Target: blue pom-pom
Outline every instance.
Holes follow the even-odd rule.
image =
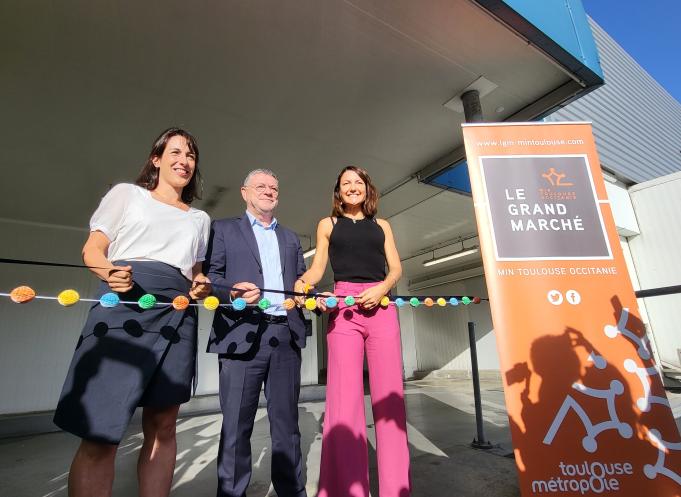
[[[449,299],[449,303],[453,306],[457,306],[459,304],[459,300],[455,297],[453,297]]]
[[[121,302],[119,297],[116,293],[110,292],[101,296],[99,301],[101,306],[107,308],[111,308],[116,306]]]
[[[405,305],[405,300],[399,297],[395,299],[394,302],[397,307],[401,307]]]
[[[234,310],[241,311],[245,309],[247,305],[247,303],[245,299],[239,297],[239,298],[234,299],[232,303],[232,306]]]
[[[325,300],[326,306],[329,308],[333,308],[337,307],[338,303],[338,300],[334,297],[330,296],[332,297],[326,297]]]

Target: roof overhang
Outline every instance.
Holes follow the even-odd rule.
[[[278,217],[300,234],[313,235],[318,218],[328,210],[335,175],[347,163],[367,167],[381,192],[390,192],[382,204],[382,215],[396,216],[432,195],[433,186],[412,187],[409,178],[432,176],[462,158],[461,114],[443,105],[482,77],[495,87],[481,99],[486,121],[531,120],[603,83],[598,65],[588,53],[593,44],[580,1],[364,0],[306,0],[291,2],[264,0],[205,2],[94,2],[82,0],[65,3],[38,0],[34,2],[13,2],[3,7],[3,68],[0,86],[3,96],[3,180],[0,189],[2,217],[22,221],[85,227],[90,214],[111,183],[134,180],[155,136],[170,124],[188,127],[199,139],[205,195],[196,205],[216,217],[238,214],[244,207],[237,188],[248,170],[266,166],[279,172],[282,194]],[[408,238],[400,252],[413,254],[423,242],[456,235],[455,222],[452,228]]]

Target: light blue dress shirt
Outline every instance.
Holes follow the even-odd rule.
[[[277,236],[275,230],[278,222],[275,217],[267,228],[249,212],[245,211],[248,217],[256,239],[262,266],[264,283],[264,288],[275,290],[284,290],[283,279],[279,247]],[[282,305],[285,298],[285,294],[266,292],[260,298],[266,298],[271,302],[271,306],[263,312],[274,315],[286,315],[286,311]]]

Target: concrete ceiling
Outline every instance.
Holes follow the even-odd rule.
[[[476,231],[470,199],[407,179],[462,145],[460,126],[464,116],[442,106],[481,76],[499,86],[482,100],[486,121],[504,121],[572,80],[566,72],[470,0],[307,0],[285,1],[263,0],[110,2],[101,0],[62,2],[5,0],[0,8],[0,35],[3,157],[0,202],[4,219],[82,227],[111,183],[134,180],[156,134],[170,125],[189,128],[199,140],[205,185],[203,201],[195,202],[198,208],[208,207],[212,217],[235,215],[243,210],[238,188],[246,171],[263,166],[279,172],[282,193],[278,219],[302,235],[313,237],[318,218],[328,213],[332,186],[338,170],[351,163],[367,168],[381,191],[388,191],[379,213],[393,222],[401,255],[422,272],[421,261],[414,255]]]

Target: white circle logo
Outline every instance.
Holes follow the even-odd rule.
[[[549,302],[553,305],[559,305],[563,303],[563,297],[562,293],[557,290],[550,290],[547,295],[547,298]]]
[[[581,295],[575,290],[568,290],[565,295],[565,297],[568,303],[573,305],[577,305],[581,303]]]

